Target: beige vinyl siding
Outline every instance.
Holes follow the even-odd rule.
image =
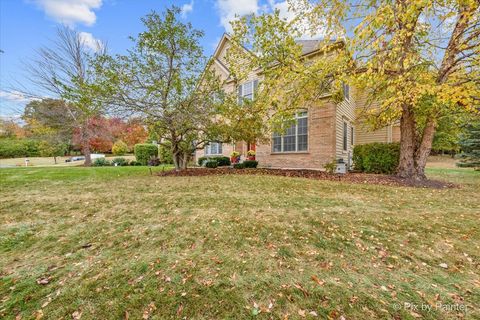
[[[349,100],[345,100],[337,104],[336,108],[335,127],[335,147],[336,151],[335,155],[336,159],[342,158],[346,164],[348,161],[348,155],[353,153],[353,146],[351,142],[351,127],[354,126],[354,140],[356,135],[355,116],[356,101],[355,92],[356,91],[354,87],[350,87],[350,96]],[[345,152],[343,149],[343,134],[344,122],[348,123],[347,124],[347,149]]]
[[[374,108],[378,108],[378,102],[375,101],[369,104],[367,101],[367,96],[366,92],[358,92],[357,97],[356,121],[356,125],[355,144],[363,144],[377,142],[385,142],[400,141],[400,132],[398,124],[386,126],[382,128],[372,131],[365,122],[364,118],[364,114],[366,110]]]

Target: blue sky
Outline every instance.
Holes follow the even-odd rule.
[[[28,100],[18,92],[14,92],[15,82],[19,82],[28,87],[22,62],[34,57],[34,50],[48,43],[49,39],[54,38],[56,28],[63,24],[84,33],[85,39],[98,39],[107,42],[111,53],[122,53],[132,44],[127,36],[134,35],[143,30],[140,18],[152,10],[161,12],[167,7],[174,5],[183,8],[183,19],[192,23],[194,27],[205,31],[205,36],[202,40],[202,44],[207,55],[212,54],[217,43],[221,36],[229,27],[229,22],[237,15],[243,15],[254,12],[270,11],[274,7],[285,11],[287,7],[285,1],[273,0],[178,0],[174,1],[158,0],[0,0],[0,48],[3,52],[0,56],[0,116],[12,116],[20,114]]]

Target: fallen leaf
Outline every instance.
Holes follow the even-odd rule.
[[[320,279],[315,275],[312,275],[311,278],[314,281],[319,285],[322,286],[325,284],[325,281]]]
[[[37,279],[37,284],[45,285],[49,283],[50,282],[50,278],[44,278],[46,277]]]
[[[79,320],[81,318],[82,314],[82,312],[77,310],[78,311],[73,312],[72,314],[72,318],[75,320]]]

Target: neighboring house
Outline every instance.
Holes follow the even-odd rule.
[[[370,133],[365,127],[356,121],[356,109],[364,106],[366,102],[365,95],[359,94],[354,88],[344,85],[344,100],[339,103],[334,103],[327,98],[319,100],[317,104],[305,110],[300,110],[296,115],[297,122],[282,134],[273,134],[269,144],[257,144],[244,142],[226,143],[212,142],[203,149],[196,151],[196,159],[203,156],[229,156],[233,150],[241,153],[244,158],[248,150],[256,150],[256,159],[261,167],[323,169],[325,164],[334,160],[342,159],[346,164],[351,164],[354,145],[372,142],[390,142],[399,140],[399,134],[398,127],[386,127]],[[212,57],[213,62],[212,67],[225,82],[224,88],[226,92],[237,92],[240,97],[254,100],[255,90],[261,80],[260,71],[251,73],[245,81],[239,84],[231,78],[225,57],[229,46],[231,45],[229,36],[225,34],[221,39]],[[319,52],[318,47],[319,41],[313,40],[300,41],[303,47],[302,52],[304,56],[315,57]]]

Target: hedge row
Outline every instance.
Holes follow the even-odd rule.
[[[395,173],[399,163],[400,149],[400,143],[371,143],[369,144],[358,145],[354,147],[353,157],[354,167],[356,170],[368,173],[376,173],[391,174]]]
[[[22,139],[2,138],[0,141],[0,158],[7,158],[30,157],[35,157],[40,156],[39,147],[39,141],[30,139]]]

